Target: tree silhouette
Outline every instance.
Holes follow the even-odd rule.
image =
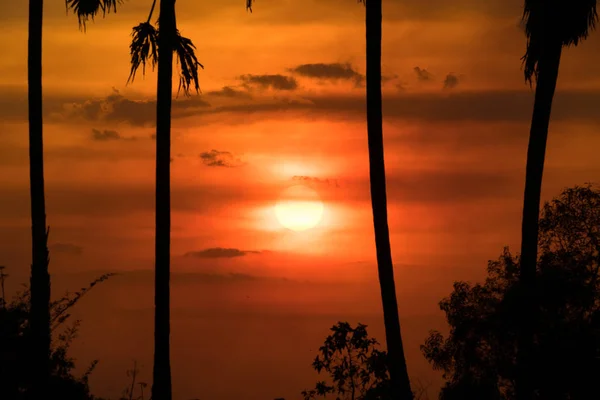
[[[537,308],[531,296],[536,274],[538,222],[546,145],[553,98],[557,82],[562,46],[576,45],[588,36],[590,30],[593,29],[598,18],[596,7],[597,0],[525,0],[523,19],[525,23],[525,31],[527,39],[527,50],[523,59],[525,79],[531,84],[535,78],[536,84],[535,99],[528,146],[522,224],[521,260],[522,308],[517,314],[521,321],[519,341],[519,365],[520,370],[517,387],[519,400],[530,400],[533,395],[533,389],[528,378],[531,369],[533,342],[533,322]]]
[[[313,362],[312,366],[318,373],[325,372],[330,375],[328,381],[318,381],[313,389],[301,391],[302,396],[306,400],[315,399],[319,397],[335,396],[337,400],[389,400],[393,399],[389,374],[389,359],[387,353],[378,349],[379,344],[377,340],[368,336],[366,325],[359,323],[354,328],[347,322],[339,322],[330,329],[332,333],[328,335]],[[427,388],[417,379],[414,385],[417,389],[413,396],[417,399],[427,400]],[[282,397],[274,400],[284,400]]]
[[[192,86],[199,93],[198,67],[203,68],[195,54],[195,47],[191,40],[180,35],[176,23],[175,0],[160,0],[159,7],[158,29],[153,26],[151,22],[156,3],[154,0],[147,20],[133,27],[132,42],[130,46],[131,68],[128,83],[133,81],[140,65],[144,76],[147,62],[153,67],[158,66],[156,126],[156,188],[155,281],[155,340],[152,396],[152,400],[171,400],[172,396],[170,357],[170,227],[171,223],[170,206],[171,119],[173,54],[176,54],[179,67],[179,91],[183,90],[187,97]],[[251,10],[252,0],[246,0],[246,7]]]
[[[31,323],[31,291],[27,289],[20,293],[10,302],[6,302],[6,307],[0,308],[0,399],[23,400],[28,399],[39,392],[35,387],[37,380],[30,373],[33,354],[28,350],[36,339],[33,335]],[[75,360],[68,355],[69,346],[77,336],[80,320],[71,321],[70,309],[96,285],[114,274],[105,274],[93,281],[89,285],[78,292],[68,293],[59,299],[50,303],[51,332],[57,336],[50,350],[49,365],[49,374],[46,390],[41,398],[58,398],[68,400],[94,400],[89,390],[88,378],[93,371],[98,361],[94,359],[81,376],[74,376]]]
[[[173,53],[176,52],[180,66],[180,88],[188,96],[191,84],[199,92],[198,67],[203,67],[196,58],[192,41],[181,36],[176,28],[175,0],[160,0],[159,5],[158,30],[150,22],[157,2],[154,0],[147,20],[133,28],[130,50],[132,66],[128,82],[132,82],[140,65],[144,75],[146,63],[150,62],[153,67],[158,63],[156,127],[156,185],[155,254],[155,328],[153,380],[151,391],[153,400],[171,400],[172,396],[170,357],[170,227],[171,223],[170,206],[171,118]]]
[[[28,92],[29,138],[30,186],[31,208],[32,256],[30,285],[31,289],[31,330],[33,339],[29,348],[33,355],[31,362],[32,373],[37,384],[33,386],[38,392],[32,395],[36,399],[43,398],[49,377],[51,336],[50,331],[50,312],[49,308],[50,298],[49,254],[47,245],[49,229],[46,224],[43,146],[42,83],[42,38],[43,16],[43,0],[29,0],[28,42]],[[67,9],[71,8],[78,16],[81,27],[85,28],[85,22],[100,12],[116,11],[117,0],[66,0]]]
[[[376,339],[368,337],[367,326],[359,323],[354,329],[348,322],[339,322],[330,329],[332,333],[326,339],[312,365],[318,373],[325,372],[329,373],[331,384],[324,381],[318,381],[314,389],[302,391],[302,397],[307,400],[334,395],[337,399],[362,400],[391,399],[389,378],[386,352],[377,349],[378,343]]]
[[[403,347],[395,284],[388,225],[387,208],[386,182],[383,141],[382,114],[381,67],[382,11],[382,0],[358,0],[366,5],[366,83],[367,121],[371,196],[375,237],[378,270],[384,317],[386,337],[386,342],[389,354],[389,365],[393,395],[395,399],[406,400],[413,399]]]
[[[564,190],[560,196],[545,204],[540,221],[539,241],[540,257],[536,267],[536,278],[532,296],[540,312],[532,322],[534,342],[530,375],[530,383],[535,399],[570,400],[600,398],[600,388],[596,378],[600,372],[600,193],[588,185]],[[467,282],[456,282],[452,293],[439,304],[450,326],[450,334],[446,339],[440,332],[432,331],[421,350],[436,369],[442,370],[447,381],[440,396],[442,400],[516,399],[519,374],[517,359],[520,321],[513,318],[522,306],[520,295],[520,257],[514,257],[506,247],[499,259],[488,263],[488,277],[484,283],[472,285]]]

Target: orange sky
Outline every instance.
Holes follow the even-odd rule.
[[[200,72],[202,95],[174,101],[172,185],[173,211],[173,377],[175,398],[247,399],[292,398],[316,381],[309,368],[315,351],[337,319],[369,323],[373,335],[384,341],[377,286],[369,197],[364,91],[364,8],[351,0],[258,0],[251,15],[245,12],[243,0],[177,1],[179,31],[193,40],[205,69]],[[533,95],[524,82],[519,62],[526,41],[518,26],[522,1],[432,0],[385,0],[383,52],[385,138],[392,245],[411,376],[437,382],[418,349],[429,329],[444,327],[436,303],[451,290],[452,280],[481,278],[488,259],[495,258],[505,245],[518,246],[526,147]],[[81,304],[82,333],[73,350],[82,364],[98,356],[101,362],[91,384],[99,395],[116,395],[126,384],[125,370],[133,359],[142,361],[145,377],[151,373],[152,324],[153,213],[155,72],[126,86],[129,69],[128,45],[132,26],[146,18],[151,1],[127,0],[118,13],[90,24],[86,33],[79,32],[75,16],[66,16],[63,2],[46,2],[44,26],[44,88],[47,214],[51,230],[51,264],[55,293],[80,287],[101,271],[136,271],[111,279]],[[26,90],[27,2],[3,1],[0,5],[0,54],[0,95],[0,264],[8,266],[13,286],[26,281],[30,261]],[[564,52],[548,147],[543,195],[546,200],[565,187],[599,179],[600,114],[599,35],[594,35],[577,49]],[[283,189],[303,181],[318,192],[326,207],[319,227],[298,234],[284,229],[275,220],[273,207]],[[221,257],[207,258],[202,251],[213,248],[236,249],[217,252]]]

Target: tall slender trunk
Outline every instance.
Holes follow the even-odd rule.
[[[535,385],[530,376],[533,370],[534,346],[534,332],[538,311],[535,293],[537,288],[535,284],[537,260],[539,219],[542,183],[547,139],[553,99],[557,82],[562,48],[560,41],[556,41],[554,45],[549,47],[538,63],[539,73],[537,79],[534,105],[527,155],[522,225],[522,234],[520,266],[520,280],[522,293],[521,326],[519,337],[517,358],[518,364],[518,370],[516,386],[518,400],[530,400],[534,398]]]
[[[379,278],[383,307],[385,328],[389,362],[389,370],[392,387],[392,395],[394,400],[409,400],[413,398],[409,380],[403,347],[396,295],[387,216],[386,182],[383,143],[382,118],[381,65],[382,15],[382,0],[366,0],[366,62],[367,120],[371,195],[376,247]]]
[[[170,129],[171,117],[173,55],[173,42],[176,31],[175,10],[175,0],[160,0],[158,51],[158,68],[156,126],[156,203],[155,266],[155,340],[152,397],[153,400],[172,400],[172,395],[170,357],[170,199],[170,160],[171,134]]]
[[[30,185],[32,236],[32,258],[30,284],[31,296],[30,323],[32,338],[32,397],[42,399],[48,386],[50,347],[50,312],[49,308],[50,294],[50,279],[48,271],[49,258],[47,246],[47,236],[44,185],[43,150],[42,89],[42,40],[43,0],[29,0],[28,74],[29,144],[30,170]]]

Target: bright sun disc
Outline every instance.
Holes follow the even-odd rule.
[[[275,213],[278,220],[282,226],[291,230],[298,231],[302,231],[313,228],[318,225],[322,218],[324,209],[323,204],[315,190],[303,185],[296,185],[284,190],[280,199],[275,206]]]

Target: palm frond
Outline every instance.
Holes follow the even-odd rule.
[[[597,6],[597,0],[526,0],[522,19],[524,23],[527,40],[527,49],[525,54],[522,58],[524,69],[525,79],[531,84],[533,77],[537,79],[538,69],[538,63],[543,53],[549,46],[556,45],[566,46],[577,45],[589,35],[590,31],[594,29],[598,21]]]
[[[85,31],[87,22],[91,19],[93,21],[95,16],[102,12],[103,17],[108,13],[113,12],[117,13],[117,4],[121,4],[124,0],[65,0],[65,4],[68,12],[70,10],[78,17],[79,27],[81,30]]]
[[[142,65],[142,74],[145,75],[146,62],[150,62],[153,71],[158,60],[158,30],[148,22],[143,22],[133,28],[132,37],[132,41],[130,45],[131,65],[131,69],[127,84],[134,81],[135,75],[140,65]]]
[[[184,95],[189,96],[192,83],[197,94],[200,91],[198,73],[198,67],[204,69],[203,65],[200,64],[195,54],[196,47],[189,38],[184,37],[177,31],[174,44],[173,49],[177,57],[177,62],[179,66],[179,76],[180,80],[179,84],[178,93],[183,89]]]

